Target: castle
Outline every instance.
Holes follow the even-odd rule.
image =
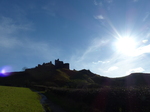
[[[55,65],[56,69],[64,68],[69,69],[69,63],[63,63],[63,61],[59,61],[59,59],[58,59],[56,60],[55,61]]]
[[[55,66],[51,61],[48,63],[43,63],[42,65],[38,64],[39,65],[34,68],[41,69],[39,68],[51,69],[49,68],[53,69],[56,68],[54,69],[59,69],[64,68],[69,69],[69,63],[64,63],[63,61],[59,61],[59,59],[55,60]]]

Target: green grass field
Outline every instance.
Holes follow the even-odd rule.
[[[40,96],[36,93],[27,88],[14,87],[0,86],[0,112],[42,112],[44,111],[42,105],[40,103]]]

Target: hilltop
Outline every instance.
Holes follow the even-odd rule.
[[[0,85],[20,86],[25,86],[29,87],[37,85],[39,85],[51,87],[56,87],[75,88],[99,88],[105,86],[118,86],[122,87],[137,86],[149,85],[150,83],[150,74],[140,73],[134,73],[129,75],[125,77],[117,78],[110,78],[98,75],[93,73],[89,70],[84,69],[82,70],[76,71],[78,70],[70,70],[69,65],[70,67],[69,63],[64,63],[64,62],[57,59],[54,65],[51,61],[48,63],[38,64],[37,66],[33,68],[29,68],[24,71],[18,72],[14,72],[10,73],[11,75],[7,77],[0,77]]]

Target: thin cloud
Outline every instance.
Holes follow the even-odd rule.
[[[74,54],[71,58],[70,61],[70,63],[74,63],[73,68],[79,69],[80,68],[88,68],[88,69],[90,68],[89,65],[93,64],[93,59],[98,60],[100,59],[97,59],[101,52],[97,52],[101,50],[102,47],[103,49],[103,46],[107,45],[109,41],[110,40],[102,39],[95,38],[91,43],[91,45],[85,50],[81,49],[83,50],[79,50],[75,53]]]
[[[143,18],[143,22],[147,20],[150,14],[150,13],[147,13],[145,17]]]
[[[101,19],[101,20],[105,19],[103,15],[97,15],[99,16],[94,16],[95,19]]]
[[[7,48],[11,49],[15,47],[18,47],[16,46],[23,44],[16,38],[12,38],[8,37],[10,38],[6,37],[0,37],[0,45],[2,49],[6,48],[9,49]]]
[[[16,23],[18,22],[12,19],[7,17],[1,16],[0,19],[0,31],[1,35],[4,34],[8,34],[6,35],[11,34],[18,33],[18,31],[23,31],[32,30],[30,31],[34,30],[32,28],[32,23],[28,23],[24,24],[20,23]]]
[[[94,0],[94,4],[97,5],[98,5],[97,1],[95,0]]]
[[[104,4],[101,2],[96,1],[98,0],[94,0],[94,5],[97,5],[102,6]]]
[[[111,62],[109,61],[96,61],[98,62],[93,62],[93,64],[100,64],[98,63],[105,64]]]
[[[138,2],[140,0],[133,0],[133,2]]]
[[[117,66],[113,66],[109,68],[106,72],[110,72],[118,69],[118,67]]]
[[[44,6],[42,6],[42,8],[45,12],[46,13],[53,17],[57,16],[56,15],[55,13],[56,5],[55,7],[55,2],[50,2]]]
[[[122,60],[124,59],[120,59],[118,60],[113,62],[113,61],[108,64],[110,65],[104,66],[106,67],[101,66],[101,74],[105,75],[103,76],[114,77],[120,77],[128,75],[127,73],[126,75],[126,71],[129,71],[130,69],[135,67],[136,66],[136,62],[134,62],[138,60],[136,59],[126,59]],[[115,64],[115,66],[111,66],[114,65]],[[120,58],[122,57],[117,57]],[[116,60],[115,58],[114,60]],[[106,69],[107,68],[109,69]]]
[[[101,38],[101,40],[97,38],[95,39],[93,40],[95,41],[93,41],[91,46],[84,52],[80,60],[80,61],[83,60],[90,55],[93,55],[92,52],[94,53],[97,49],[102,49],[100,48],[104,46],[110,41],[108,40],[102,40]]]
[[[0,57],[4,57],[8,60],[5,60],[5,63],[12,63],[10,64],[15,68],[14,66],[16,66],[21,67],[17,65],[13,65],[12,64],[13,63],[18,63],[20,66],[22,61],[24,64],[24,60],[32,60],[25,65],[28,66],[32,64],[30,63],[34,64],[34,60],[36,63],[35,63],[36,65],[38,61],[42,60],[45,61],[49,61],[50,59],[54,59],[60,55],[60,49],[57,48],[57,46],[50,45],[50,43],[43,41],[36,41],[29,38],[31,37],[25,37],[21,35],[20,34],[20,33],[33,29],[32,31],[34,30],[32,25],[29,23],[24,24],[20,23],[16,23],[15,20],[5,17],[1,17],[0,20],[0,34],[1,32],[0,41],[0,49],[1,55]]]
[[[17,47],[17,46],[22,44],[21,40],[20,42],[21,38],[22,37],[16,37],[17,33],[18,35],[20,31],[24,31],[31,30],[32,28],[32,27],[30,23],[24,24],[19,24],[15,22],[16,21],[12,19],[7,17],[1,16],[0,19],[0,34],[1,32],[0,39],[0,43],[1,49],[8,48],[13,49],[11,48]]]
[[[128,75],[132,73],[137,73],[146,71],[141,67],[136,68],[132,69],[131,69],[125,73]]]
[[[60,53],[60,49],[56,48],[58,47],[50,46],[48,42],[43,42],[33,41],[29,39],[28,40],[24,40],[22,39],[18,40],[14,38],[8,39],[9,38],[5,38],[5,41],[7,42],[1,41],[0,42],[0,47],[1,45],[0,52],[3,54],[0,56],[5,56],[5,54],[7,58],[5,59],[9,58],[9,63],[13,62],[14,57],[16,60],[16,56],[19,58],[14,62],[17,63],[22,62],[22,59],[27,60],[32,60],[26,64],[27,67],[28,65],[28,67],[32,65],[34,65],[31,67],[34,67],[40,60],[47,62],[51,60],[49,59],[56,59],[54,58],[59,57]],[[11,57],[8,57],[8,54],[11,54]],[[14,65],[12,66],[16,66],[18,65]],[[34,62],[36,63],[33,63]]]
[[[112,3],[114,1],[112,0],[106,0],[108,4],[109,3]]]
[[[149,38],[150,37],[150,33],[148,32],[146,36],[146,38]]]
[[[149,41],[147,40],[142,40],[143,43],[147,43]]]
[[[138,56],[148,53],[150,53],[150,44],[142,47],[137,48],[133,54],[133,56]]]
[[[39,58],[43,58],[44,60],[48,60],[48,62],[50,58],[55,58],[55,56],[58,56],[60,52],[60,48],[59,50],[58,48],[53,46],[53,47],[48,44],[49,43],[43,42],[34,42],[30,40],[27,40],[22,47],[24,49],[25,53],[24,55],[27,56],[31,57],[29,56],[35,56]]]

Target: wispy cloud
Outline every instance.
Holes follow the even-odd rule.
[[[146,53],[150,53],[150,44],[148,45],[137,48],[133,53],[132,56],[135,56],[133,57],[138,56],[145,54]]]
[[[99,16],[94,16],[95,19],[105,19],[103,15],[97,15]]]
[[[99,64],[100,63],[105,64],[111,62],[109,61],[96,61],[98,62],[93,62],[93,64]]]
[[[0,31],[1,35],[7,34],[5,35],[11,34],[11,35],[18,32],[18,31],[31,30],[32,30],[31,23],[24,24],[20,23],[19,23],[11,18],[6,17],[2,16],[0,18]]]
[[[21,47],[24,49],[24,56],[31,57],[37,56],[35,57],[40,58],[41,58],[41,59],[49,61],[50,58],[56,58],[56,56],[58,56],[60,52],[60,48],[59,50],[58,48],[54,46],[50,46],[49,43],[43,41],[43,42],[36,41],[32,41],[28,39],[29,40],[24,41],[24,45],[23,43]]]
[[[144,43],[147,43],[149,41],[146,39],[141,41]]]
[[[149,38],[150,37],[150,33],[148,32],[146,36],[146,38]]]
[[[0,37],[0,43],[1,49],[3,49],[7,48],[11,49],[15,47],[19,46],[23,43],[21,42],[16,38]]]
[[[79,50],[75,53],[74,54],[71,58],[70,61],[70,63],[73,63],[73,66],[72,67],[77,69],[84,68],[89,68],[89,65],[94,64],[94,62],[97,66],[99,62],[100,63],[101,63],[100,61],[98,62],[95,61],[100,60],[98,58],[101,53],[101,47],[102,49],[104,45],[105,47],[109,42],[109,40],[107,39],[102,39],[96,38],[91,42],[91,46],[90,44],[87,49],[83,50],[84,49],[80,50]],[[103,62],[104,64],[104,61]]]
[[[32,30],[31,24],[30,23],[26,24],[22,24],[22,23],[20,24],[18,23],[14,20],[10,18],[2,16],[1,18],[0,16],[0,35],[1,33],[0,38],[0,43],[1,49],[9,48],[11,49],[15,47],[19,46],[23,43],[19,40],[21,40],[21,37],[17,37],[16,35],[18,35],[20,31],[25,31]]]
[[[56,9],[56,5],[54,4],[57,4],[53,1],[52,1],[47,4],[43,6],[42,7],[42,8],[45,12],[46,13],[51,16],[54,17],[56,16],[55,9]]]
[[[133,73],[137,72],[135,73],[137,73],[146,71],[141,67],[137,67],[139,68],[130,69],[130,70],[126,72],[127,75]]]
[[[7,17],[1,17],[0,22],[0,31],[1,35],[0,36],[0,50],[1,54],[0,58],[3,57],[8,58],[8,59],[4,61],[7,63],[11,63],[12,66],[18,66],[16,65],[12,65],[12,63],[14,63],[25,64],[25,63],[24,60],[32,60],[32,61],[36,62],[34,66],[36,65],[38,61],[42,60],[45,61],[49,61],[50,59],[54,59],[57,57],[58,57],[60,50],[55,46],[50,45],[50,43],[48,43],[45,41],[32,40],[32,37],[30,40],[30,37],[21,35],[21,33],[28,31],[28,30],[33,31],[35,31],[31,29],[33,28],[29,23],[25,24],[21,24],[14,22],[16,21],[12,19]],[[34,64],[33,62],[28,62],[26,65],[28,66],[32,64],[30,63]],[[16,59],[15,61],[16,57],[18,57],[17,60]],[[7,62],[8,61],[10,62]]]
[[[17,23],[14,19],[2,16],[1,18],[0,16],[0,34],[1,32],[0,39],[0,43],[1,49],[5,49],[5,50],[9,49],[20,48],[24,53],[36,56],[40,56],[39,57],[48,59],[49,58],[53,55],[51,54],[58,54],[59,50],[55,47],[50,46],[49,43],[45,42],[31,40],[30,37],[19,36],[19,34],[23,32],[24,31],[34,31],[32,24],[28,23],[23,23],[25,24],[19,23]]]
[[[112,49],[107,49],[106,51],[101,50],[103,49],[107,46],[110,45],[109,41],[107,41],[104,39],[98,41],[97,38],[88,48],[88,49],[83,52],[83,55],[79,54],[73,57],[71,61],[74,65],[72,67],[77,69],[82,68],[89,69],[93,72],[104,76],[113,77],[120,77],[128,75],[132,72],[143,72],[145,71],[144,67],[147,66],[146,61],[147,63],[146,59],[143,63],[143,58],[145,58],[145,55],[143,54],[150,53],[150,45],[148,45],[142,46],[137,48],[135,54],[131,56],[127,56],[123,54],[118,53],[116,50],[109,56],[106,52],[109,50],[110,53],[113,48]],[[144,40],[145,43],[148,40]],[[139,65],[140,67],[137,66]],[[98,43],[100,44],[97,44]]]
[[[109,68],[106,72],[110,72],[118,69],[118,67],[117,66],[113,66]]]
[[[109,3],[112,3],[114,1],[112,0],[106,0],[108,4]]]
[[[94,52],[93,53],[98,49],[100,50],[102,46],[104,46],[110,41],[107,39],[108,40],[104,39],[106,40],[101,39],[103,40],[96,38],[95,38],[92,43],[92,46],[91,44],[85,52],[84,52],[79,61],[81,61],[86,59],[88,55],[94,55],[90,53]]]
[[[138,2],[140,0],[133,0],[133,2]]]
[[[144,18],[143,17],[143,22],[147,20],[150,14],[149,12],[147,13],[146,14]]]
[[[100,1],[94,0],[94,5],[97,5],[102,6],[104,4]]]
[[[97,5],[98,5],[97,1],[95,0],[94,0],[94,4]]]

